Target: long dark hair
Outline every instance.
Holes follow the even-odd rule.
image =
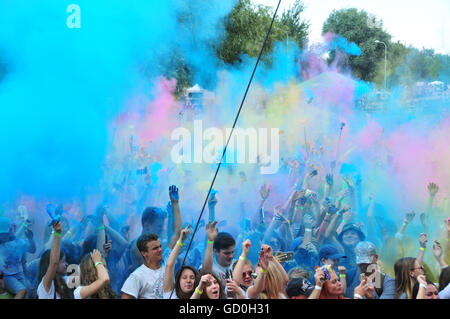
[[[213,276],[217,281],[219,285],[219,299],[225,299],[225,296],[224,287],[221,280],[212,272],[201,272],[200,275],[200,277],[204,275],[209,274]],[[200,297],[200,299],[209,299],[205,291]],[[206,288],[205,289],[206,291]]]
[[[448,265],[446,268],[442,269],[439,279],[439,292],[446,288],[447,286],[450,282],[450,268]]]
[[[176,280],[175,285],[175,290],[176,296],[180,299],[190,299],[195,289],[198,285],[200,281],[200,277],[198,272],[194,267],[187,265],[182,267],[177,271],[177,272],[175,276]],[[183,292],[180,285],[180,281],[182,273],[182,272],[187,269],[191,270],[194,274],[195,275],[195,279],[192,291],[191,291],[187,293]]]
[[[53,280],[54,285],[56,293],[58,293],[61,299],[73,299],[71,291],[67,285],[63,277],[57,271]],[[50,262],[50,257],[51,249],[45,251],[42,255],[40,259],[38,277],[38,285],[39,285],[46,273],[48,269]],[[65,254],[62,250],[60,253],[60,260],[64,258]]]
[[[395,299],[398,299],[404,293],[406,293],[408,299],[412,299],[412,292],[415,281],[408,273],[414,268],[415,261],[416,259],[412,257],[405,257],[398,260],[397,261],[394,266],[395,278],[395,282],[396,290]]]

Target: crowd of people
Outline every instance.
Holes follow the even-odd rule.
[[[215,208],[219,202],[214,191],[209,198],[207,222],[194,225],[184,221],[180,206],[181,194],[175,184],[169,187],[169,204],[165,209],[154,206],[145,207],[140,217],[142,232],[137,238],[130,238],[130,226],[118,224],[108,206],[99,205],[93,214],[86,214],[80,222],[72,225],[61,204],[48,214],[54,217],[43,232],[45,244],[41,247],[35,243],[32,218],[23,213],[27,208],[21,205],[15,219],[0,215],[0,298],[79,299],[95,298],[148,299],[373,299],[450,299],[450,218],[442,220],[442,233],[435,236],[430,246],[427,233],[437,234],[429,226],[428,218],[434,198],[440,187],[433,183],[428,184],[429,197],[428,207],[420,217],[423,232],[417,235],[417,254],[412,257],[404,255],[404,246],[410,237],[404,235],[407,226],[414,221],[415,212],[406,214],[404,221],[393,235],[380,218],[373,218],[374,202],[372,198],[367,210],[367,226],[358,221],[353,205],[356,187],[351,180],[345,179],[346,187],[339,192],[333,192],[333,174],[324,175],[324,192],[311,190],[309,181],[317,176],[317,170],[305,174],[301,187],[294,188],[284,204],[275,206],[268,224],[265,204],[271,193],[271,185],[262,185],[260,189],[261,201],[257,212],[258,224],[244,226],[236,238],[228,232],[219,231],[220,223],[216,218]],[[424,257],[430,249],[436,265],[425,264]],[[338,194],[334,201],[331,194]],[[202,227],[205,232],[196,231]]]

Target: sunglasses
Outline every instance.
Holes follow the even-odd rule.
[[[424,270],[424,267],[422,266],[419,267],[410,269],[410,270],[414,270],[419,269]]]
[[[253,272],[251,271],[246,271],[248,272],[243,272],[243,277],[245,278],[247,276],[252,276]]]

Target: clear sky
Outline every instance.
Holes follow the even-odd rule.
[[[411,45],[420,49],[424,47],[433,49],[438,53],[450,54],[450,0],[303,0],[306,7],[304,14],[304,19],[309,20],[311,25],[310,30],[310,39],[314,42],[320,41],[321,37],[321,30],[324,22],[333,9],[352,8],[363,9],[369,13],[373,14],[379,19],[383,20],[385,30],[392,35],[394,41],[399,41],[407,45]],[[251,0],[256,4],[262,4],[271,6],[275,8],[279,0]],[[292,0],[281,0],[280,13],[288,8],[296,1]]]

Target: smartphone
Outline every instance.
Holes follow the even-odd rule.
[[[106,230],[105,233],[105,244],[109,243],[108,242],[108,237],[106,233]]]
[[[313,170],[311,173],[311,176],[316,176],[318,174],[317,170]]]

